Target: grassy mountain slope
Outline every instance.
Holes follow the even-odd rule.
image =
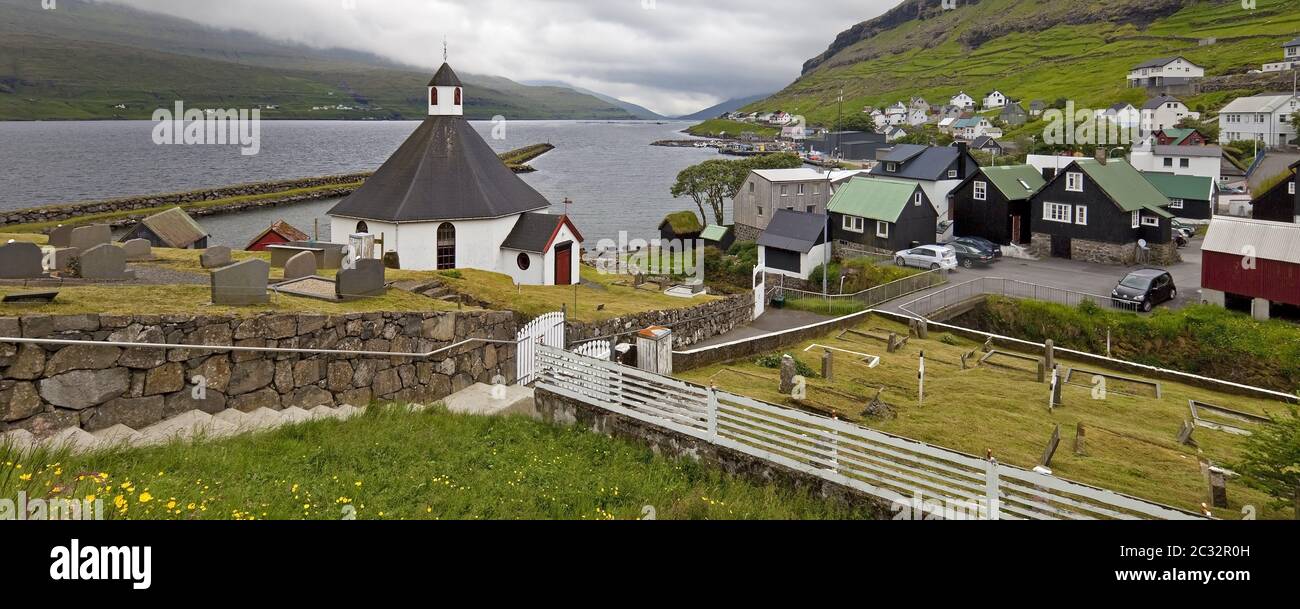
[[[717,118],[723,114],[734,111],[767,98],[769,95],[758,95],[744,98],[731,99],[692,114],[679,117],[678,118],[684,120],[705,120]]]
[[[364,53],[338,49],[319,49],[276,42],[248,33],[215,30],[190,22],[113,5],[61,0],[56,10],[42,10],[38,1],[0,0],[0,120],[134,118],[149,118],[153,111],[182,99],[189,108],[279,106],[278,110],[263,110],[263,118],[360,119],[418,118],[426,114],[424,92],[430,73]],[[514,119],[630,119],[636,117],[608,102],[562,87],[529,87],[503,78],[461,74],[467,89],[466,111],[470,118],[483,119],[499,115]],[[357,109],[312,111],[312,107],[350,106]]]
[[[827,52],[809,61],[801,78],[774,96],[746,108],[751,111],[782,109],[824,124],[833,120],[839,86],[845,89],[845,112],[919,95],[934,103],[944,103],[961,89],[977,97],[998,88],[1018,101],[1072,99],[1080,107],[1106,107],[1121,100],[1137,104],[1146,100],[1143,90],[1127,88],[1125,78],[1131,66],[1151,58],[1180,55],[1206,67],[1208,76],[1240,74],[1282,57],[1281,45],[1300,32],[1300,5],[1294,0],[1257,0],[1256,11],[1243,10],[1240,0],[1077,0],[1045,3],[1039,0],[958,0],[958,9],[945,11],[933,0],[905,0],[898,8],[840,34]],[[1193,107],[1203,105],[1212,111],[1239,91],[1215,91],[1185,100]],[[1199,39],[1217,37],[1215,45],[1200,46]]]

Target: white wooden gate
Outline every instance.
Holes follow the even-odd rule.
[[[765,274],[765,268],[761,265],[755,267],[753,280],[755,301],[753,318],[757,319],[764,314],[766,303]]]
[[[517,335],[517,352],[516,356],[518,385],[531,385],[536,379],[538,364],[537,346],[541,345],[561,349],[565,348],[565,312],[554,312],[540,316],[524,326]]]

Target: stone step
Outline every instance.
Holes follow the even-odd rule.
[[[251,431],[258,431],[275,429],[283,425],[284,421],[279,412],[265,408],[261,408],[250,413],[247,413],[244,423],[244,429]]]
[[[286,424],[295,424],[307,422],[313,420],[312,415],[307,411],[297,407],[291,407],[280,411],[280,415]]]
[[[52,450],[66,449],[75,454],[82,454],[96,450],[101,447],[99,438],[79,428],[67,428],[57,433],[44,441],[44,445]]]
[[[105,448],[116,448],[134,446],[137,444],[141,436],[136,430],[121,424],[91,433],[92,435],[99,439],[100,445]]]
[[[211,415],[197,410],[191,411],[141,430],[141,441],[139,445],[157,445],[177,441],[191,441],[197,439],[217,439],[232,436],[239,432],[238,426],[216,419]]]
[[[483,416],[504,416],[514,414],[524,415],[535,419],[539,417],[535,407],[533,389],[519,385],[496,387],[478,383],[446,398],[444,403],[449,411],[453,413]]]
[[[0,447],[9,446],[15,451],[20,453],[27,452],[33,445],[36,441],[35,437],[29,431],[22,429],[17,429],[0,434]]]
[[[248,414],[235,409],[228,409],[214,415],[215,419],[241,427],[248,421]]]

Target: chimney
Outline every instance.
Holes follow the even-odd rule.
[[[960,141],[957,145],[958,153],[959,151],[957,162],[957,179],[962,180],[966,180],[966,165],[965,160],[969,153],[968,144],[964,141]]]
[[[1095,157],[1099,164],[1104,166],[1107,164],[1108,156],[1108,152],[1104,147],[1100,147],[1095,150]]]

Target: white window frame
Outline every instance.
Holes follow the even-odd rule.
[[[1075,224],[1082,226],[1088,226],[1088,207],[1085,205],[1076,205],[1074,210],[1075,216]]]
[[[1143,215],[1141,218],[1141,226],[1154,227],[1158,228],[1160,225],[1160,221],[1159,217]]]
[[[1131,228],[1136,229],[1140,228],[1141,222],[1141,215],[1140,211],[1133,211],[1131,215]]]
[[[756,207],[757,211],[757,216],[759,217],[763,217],[764,215],[764,209],[761,205]]]
[[[951,179],[956,179],[958,176],[958,170],[953,169],[948,171],[948,178]]]
[[[801,183],[797,185],[797,189],[796,196],[805,196],[805,187],[806,185]]]
[[[842,225],[843,229],[851,232],[860,233],[865,233],[865,220],[860,217],[845,215],[843,218]]]
[[[877,221],[876,234],[877,238],[889,239],[889,223],[882,221]]]
[[[914,194],[914,206],[922,206],[923,202],[923,196],[924,196],[922,192],[919,191]]]
[[[1072,213],[1073,207],[1069,204],[1048,202],[1044,202],[1044,208],[1043,219],[1046,221],[1062,223],[1072,223]]]
[[[1296,182],[1297,181],[1293,180],[1288,183],[1288,194],[1292,195],[1296,194]]]
[[[1066,172],[1066,190],[1070,192],[1083,192],[1083,174],[1080,172]]]
[[[788,185],[782,184],[780,187],[780,197],[789,197],[788,189]]]
[[[897,172],[897,164],[893,162],[887,162],[885,168],[887,172],[892,173]]]
[[[1171,199],[1170,208],[1172,209],[1176,209],[1180,210],[1184,209],[1185,200],[1181,199]]]
[[[973,184],[973,199],[979,201],[987,201],[987,182],[979,181],[975,181]]]

